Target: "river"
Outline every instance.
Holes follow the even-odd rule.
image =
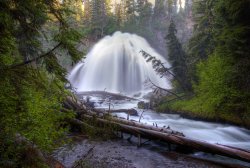
[[[150,79],[154,84],[166,89],[171,89],[171,76],[160,77],[156,72],[151,63],[141,55],[140,51],[142,50],[151,55],[156,59],[161,61],[167,69],[171,66],[166,59],[155,51],[144,38],[134,34],[117,32],[110,36],[106,36],[93,46],[91,50],[84,59],[75,66],[69,74],[68,78],[72,85],[76,90],[80,99],[86,99],[86,94],[80,94],[78,93],[89,91],[99,91],[116,93],[132,97],[138,96],[141,98],[133,99],[117,99],[96,94],[88,94],[88,95],[96,108],[109,108],[110,103],[112,109],[125,109],[132,108],[136,109],[139,115],[137,116],[130,116],[130,119],[138,121],[141,116],[141,122],[143,123],[160,127],[168,126],[172,129],[183,133],[188,138],[231,146],[241,148],[246,150],[250,150],[250,130],[243,128],[227,124],[200,121],[184,118],[177,114],[158,113],[151,110],[142,110],[137,108],[137,103],[142,100],[142,96],[153,90],[148,83],[144,83]],[[117,113],[116,116],[127,118],[127,114],[123,113]]]
[[[111,103],[111,109],[128,109],[133,108],[137,110],[139,116],[130,116],[130,120],[141,121],[139,122],[144,123],[150,125],[154,125],[160,127],[166,126],[167,128],[168,126],[172,129],[184,133],[185,136],[189,138],[194,139],[205,141],[212,143],[216,143],[240,148],[250,150],[250,130],[240,127],[228,124],[222,124],[213,122],[199,121],[191,119],[183,118],[179,114],[175,114],[159,113],[152,110],[146,109],[137,109],[137,103],[141,100],[116,100],[111,97],[104,98],[103,95],[94,94],[93,96],[88,96],[90,99],[90,101],[93,101],[96,108],[102,108],[109,109],[109,103]],[[120,117],[127,118],[127,113],[117,113],[113,115]],[[86,96],[82,95],[82,99],[86,99]],[[142,116],[140,120],[141,113]]]

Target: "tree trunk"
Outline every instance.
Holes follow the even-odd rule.
[[[114,126],[118,126],[122,131],[138,136],[139,133],[143,138],[155,139],[160,140],[172,143],[178,145],[189,147],[199,151],[207,152],[209,153],[222,155],[248,162],[250,162],[250,152],[246,150],[241,149],[223,145],[217,144],[208,143],[208,142],[191,139],[171,132],[172,133],[166,133],[154,130],[153,131],[150,127],[149,130],[146,125],[142,128],[122,123],[118,120],[116,122],[112,119],[108,120],[106,119],[96,118],[97,121],[106,124],[114,124]],[[83,114],[85,115],[82,115],[86,118],[92,118],[92,116]]]

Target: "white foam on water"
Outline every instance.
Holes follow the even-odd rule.
[[[149,89],[144,86],[144,82],[149,77],[155,84],[165,88],[171,88],[170,82],[168,80],[160,78],[153,69],[151,63],[146,62],[145,58],[140,54],[140,50],[143,50],[159,59],[163,62],[166,62],[166,66],[169,66],[166,60],[153,49],[144,38],[134,34],[116,32],[111,36],[107,36],[100,40],[87,55],[86,60],[77,64],[71,72],[68,77],[74,87],[79,91],[101,91],[105,90],[110,92],[121,93],[127,95],[133,95],[139,93],[146,93]],[[183,118],[178,115],[157,113],[153,111],[147,110],[143,114],[142,123],[146,123],[152,125],[156,122],[158,126],[169,126],[173,129],[184,133],[187,137],[195,139],[202,140],[213,143],[228,145],[250,150],[250,131],[246,129],[230,125],[191,120]],[[134,101],[130,102],[122,101],[116,101],[113,108],[132,108],[137,106],[137,102]],[[97,105],[100,109],[108,106],[109,102],[105,102]],[[130,119],[139,120],[139,116],[131,116]],[[118,116],[126,118],[128,115],[119,113]],[[139,114],[143,111],[139,110]],[[94,96],[92,100],[95,100]]]

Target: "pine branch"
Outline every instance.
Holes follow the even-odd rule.
[[[145,61],[149,62],[148,60],[150,60],[152,62],[153,66],[153,67],[157,73],[161,75],[162,78],[165,74],[168,74],[172,76],[173,76],[174,79],[179,83],[181,88],[184,90],[186,90],[186,89],[182,84],[180,79],[178,78],[180,77],[178,77],[170,71],[172,68],[173,67],[169,68],[166,68],[162,62],[160,61],[162,60],[157,60],[156,57],[152,56],[146,52],[142,50],[139,52],[142,53],[143,57],[146,59],[148,59]]]
[[[43,54],[35,58],[25,61],[21,63],[16,64],[8,66],[8,67],[3,69],[3,70],[12,69],[22,66],[29,64],[40,59],[50,55],[52,53],[63,44],[61,42],[58,44],[52,49],[46,53]]]
[[[183,98],[177,95],[177,94],[173,92],[168,89],[163,88],[155,84],[148,78],[148,80],[152,85],[158,89],[165,91],[175,96],[180,99],[181,99]]]

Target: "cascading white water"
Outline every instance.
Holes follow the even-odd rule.
[[[110,92],[121,92],[124,94],[134,94],[139,92],[143,92],[147,90],[143,84],[146,79],[149,78],[156,84],[162,87],[169,88],[171,87],[169,82],[165,79],[160,78],[153,69],[151,63],[147,63],[143,57],[139,52],[143,50],[159,59],[163,62],[167,62],[163,57],[158,54],[147,42],[145,39],[136,35],[127,33],[116,32],[114,35],[105,37],[96,44],[83,62],[78,63],[71,72],[69,76],[69,79],[74,87],[79,91],[87,91],[106,90]],[[229,125],[212,123],[205,122],[186,119],[176,115],[156,113],[150,110],[138,110],[139,114],[143,118],[136,116],[130,116],[130,119],[135,120],[139,120],[143,123],[151,124],[156,123],[160,126],[164,126],[168,125],[173,129],[182,132],[190,138],[207,141],[211,143],[218,143],[237,147],[250,150],[250,131],[239,127]],[[128,101],[120,100],[122,102],[116,101],[113,108],[121,109],[136,108],[138,101]],[[98,97],[92,96],[92,101],[96,98],[96,106],[102,108],[109,108],[111,102],[106,102],[101,99],[100,102]],[[119,117],[127,117],[127,114],[118,113]]]
[[[171,87],[169,82],[165,79],[161,78],[157,75],[150,62],[146,62],[145,58],[140,54],[140,50],[143,50],[159,59],[167,65],[165,66],[169,66],[166,60],[151,47],[145,39],[137,35],[133,34],[117,32],[111,36],[107,36],[100,40],[87,55],[86,59],[82,62],[78,63],[71,72],[69,76],[69,79],[74,87],[77,88],[77,91],[100,91],[107,90],[105,91],[127,94],[135,94],[146,90],[144,83],[148,78],[156,84],[162,87],[167,88]]]

